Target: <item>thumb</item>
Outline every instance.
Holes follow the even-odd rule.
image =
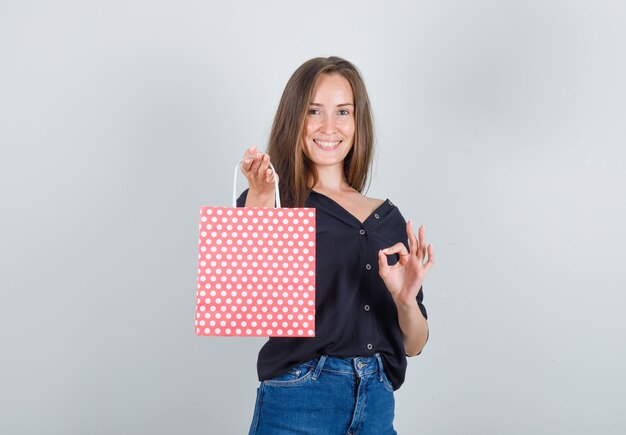
[[[387,257],[382,250],[379,250],[378,255],[378,257],[379,275],[384,278],[389,272],[391,268],[388,264],[387,259]]]

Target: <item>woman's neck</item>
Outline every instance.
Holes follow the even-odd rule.
[[[318,180],[313,189],[316,190],[326,192],[344,192],[347,190],[353,190],[348,184],[344,174],[342,165],[338,165],[334,166],[317,166]]]

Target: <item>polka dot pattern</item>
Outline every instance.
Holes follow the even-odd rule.
[[[315,337],[315,209],[303,208],[252,208],[202,207],[200,214],[197,301],[195,329],[197,335],[224,336]]]

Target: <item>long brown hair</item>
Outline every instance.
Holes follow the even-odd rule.
[[[313,90],[319,76],[323,74],[338,74],[344,77],[351,85],[354,97],[355,133],[353,146],[344,160],[344,174],[349,185],[360,193],[365,189],[372,164],[374,137],[372,116],[369,99],[364,82],[357,68],[350,62],[338,57],[318,57],[307,61],[296,70],[289,80],[283,92],[273,123],[268,146],[268,154],[280,178],[281,201],[287,207],[302,207],[312,188],[318,182],[318,175],[314,165],[305,155],[302,148],[302,136]]]

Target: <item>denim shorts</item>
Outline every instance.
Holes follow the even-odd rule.
[[[340,358],[325,356],[305,362],[274,378],[261,382],[258,390],[253,418],[249,434],[264,435],[308,434],[315,435],[386,435],[397,434],[393,427],[395,400],[392,386],[386,377],[380,354],[370,357]]]

